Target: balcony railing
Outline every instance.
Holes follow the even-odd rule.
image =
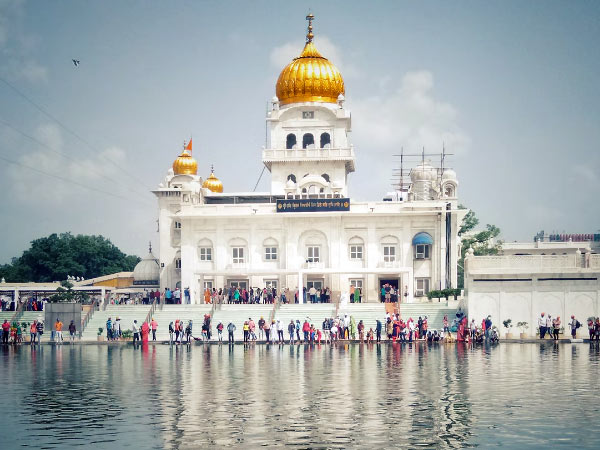
[[[274,149],[263,149],[263,161],[292,160],[321,159],[337,159],[341,160],[354,159],[354,151],[352,147],[348,147],[344,148],[314,148]]]
[[[393,261],[380,261],[378,264],[378,268],[399,268],[401,265],[399,260],[395,260]]]
[[[353,172],[355,169],[355,157],[353,147],[346,147],[344,148],[312,148],[304,149],[300,148],[290,149],[263,149],[263,161],[270,170],[271,163],[275,162],[302,161],[344,161],[348,171]]]

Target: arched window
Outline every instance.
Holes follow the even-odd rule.
[[[320,176],[328,182],[330,182],[330,176],[327,174],[325,173]]]
[[[330,146],[331,142],[331,139],[329,133],[325,132],[321,134],[320,139],[320,148],[326,148],[326,146]]]
[[[317,196],[317,186],[313,185],[310,185],[308,191],[309,194],[309,198],[316,198]]]
[[[288,134],[286,140],[286,149],[292,149],[297,143],[296,135],[294,134]]]
[[[398,251],[398,247],[399,243],[398,238],[394,236],[389,235],[385,236],[381,239],[381,248],[382,258],[384,263],[393,263],[399,259]]]
[[[296,179],[295,175],[293,174],[289,174],[287,178],[287,180],[291,180],[295,183],[297,182]]]
[[[213,246],[212,241],[206,238],[202,238],[198,243],[198,256],[200,261],[213,261]]]
[[[421,232],[416,234],[413,238],[412,243],[414,250],[414,259],[431,259],[431,249],[433,242],[431,235],[425,232]]]
[[[308,133],[307,133],[303,135],[303,149],[310,148],[308,147],[312,145],[314,148],[314,137],[312,134]]]
[[[290,191],[290,193],[287,193],[287,199],[293,199],[293,195]]]
[[[349,241],[349,258],[352,260],[363,260],[364,256],[364,243],[363,239],[357,236],[353,236]]]

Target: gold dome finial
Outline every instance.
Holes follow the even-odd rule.
[[[203,182],[202,187],[208,189],[213,192],[222,193],[223,191],[223,185],[221,181],[214,175],[214,167],[215,166],[211,165],[211,173],[207,179]]]
[[[312,13],[309,13],[306,17],[306,21],[307,19],[309,23],[308,26],[308,31],[306,37],[306,43],[311,43],[314,37],[314,35],[312,31],[313,30],[312,23],[315,17]]]
[[[174,162],[172,167],[175,175],[197,175],[197,161],[191,156],[192,146],[192,141],[190,138],[190,142],[186,144],[184,140],[184,149],[182,152]]]
[[[306,43],[301,54],[285,67],[281,72],[276,85],[276,95],[281,105],[286,105],[292,103],[309,102],[336,103],[339,95],[345,93],[344,81],[338,69],[327,59],[318,52],[313,41],[314,36],[312,22],[315,16],[310,12],[306,17],[309,23],[306,38]]]

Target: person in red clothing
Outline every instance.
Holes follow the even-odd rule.
[[[304,341],[305,343],[309,342],[309,339],[310,325],[308,321],[309,320],[305,320],[303,327]]]
[[[148,342],[148,339],[150,328],[147,322],[144,321],[141,328],[141,334],[143,344]]]
[[[8,344],[8,342],[10,331],[10,325],[6,319],[5,319],[3,324],[2,325],[2,343],[7,344]]]

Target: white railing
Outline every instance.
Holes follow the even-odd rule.
[[[575,269],[579,268],[575,255],[509,255],[505,256],[480,256],[468,257],[468,271],[487,269],[499,269],[513,271],[519,271],[524,270],[529,272],[544,271],[549,271],[559,269]]]
[[[594,269],[600,269],[600,254],[591,254],[590,257],[589,264],[589,268]]]
[[[304,149],[300,148],[290,149],[264,149],[262,153],[263,160],[267,161],[278,160],[284,160],[321,159],[328,159],[332,158],[347,159],[354,159],[354,151],[352,147],[345,148],[312,148]]]
[[[303,264],[303,267],[306,269],[323,269],[325,266],[323,262],[307,262]]]
[[[399,260],[394,260],[396,261],[380,261],[378,264],[378,268],[399,268],[401,265]]]

